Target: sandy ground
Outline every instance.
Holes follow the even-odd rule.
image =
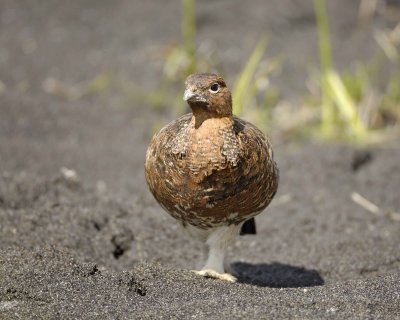
[[[197,244],[189,241],[176,224],[154,201],[145,184],[143,173],[144,154],[154,127],[171,120],[172,114],[138,104],[124,96],[114,87],[98,93],[77,98],[64,93],[56,95],[46,93],[46,79],[56,79],[72,86],[92,79],[104,72],[112,73],[115,78],[138,82],[149,91],[158,85],[162,66],[158,51],[179,38],[179,1],[157,1],[118,1],[42,2],[0,1],[0,80],[3,88],[0,92],[0,319],[74,319],[192,318],[227,319],[257,318],[282,319],[400,319],[400,195],[400,146],[393,143],[366,149],[338,145],[292,144],[284,140],[275,140],[275,152],[281,172],[280,190],[272,204],[257,220],[258,235],[239,237],[228,255],[240,277],[240,283],[230,284],[197,276],[188,270],[195,268],[199,253]],[[217,48],[229,83],[240,68],[261,32],[271,32],[268,52],[272,55],[285,53],[287,57],[281,75],[274,80],[288,99],[296,98],[296,92],[303,92],[308,68],[316,63],[315,32],[310,0],[301,4],[294,1],[245,2],[224,0],[218,2],[204,1],[198,8],[199,42]],[[330,2],[333,36],[339,68],[356,58],[373,55],[375,46],[371,34],[372,27],[391,25],[380,16],[370,26],[356,27],[356,3],[342,0]],[[377,205],[381,209],[374,214],[353,201],[352,193],[357,193]],[[76,170],[78,177],[70,179],[63,168]]]

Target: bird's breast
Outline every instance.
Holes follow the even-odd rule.
[[[187,140],[184,156],[179,159],[182,167],[185,167],[190,178],[196,183],[203,183],[206,179],[209,183],[211,177],[215,176],[217,180],[222,178],[221,173],[230,169],[237,164],[239,151],[239,145],[231,124],[221,121],[206,121],[198,128],[192,127],[187,134]],[[235,150],[235,152],[226,153],[230,150]]]
[[[218,225],[237,224],[253,216],[264,209],[271,200],[276,191],[278,179],[278,173],[267,141],[261,133],[248,123],[236,119],[232,127],[232,121],[217,119],[206,120],[198,127],[192,119],[184,117],[163,129],[153,140],[148,150],[146,164],[146,177],[151,190],[158,201],[171,215],[185,224],[194,225],[200,228],[208,228]]]

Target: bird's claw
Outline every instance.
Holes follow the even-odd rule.
[[[204,270],[196,271],[198,270],[193,270],[193,272],[204,277],[209,278],[217,279],[230,282],[236,282],[237,280],[237,278],[232,275],[228,273],[219,273],[211,269],[202,269]]]

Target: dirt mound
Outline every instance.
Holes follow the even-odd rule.
[[[179,1],[27,1],[2,0],[0,7],[0,319],[130,319],[134,318],[283,319],[297,318],[316,319],[400,319],[400,231],[400,145],[388,145],[362,150],[336,145],[286,145],[274,140],[274,148],[281,174],[279,190],[270,207],[256,219],[258,235],[239,237],[227,255],[239,275],[240,283],[229,284],[197,276],[188,270],[195,268],[200,254],[199,246],[186,238],[178,226],[154,201],[145,183],[143,172],[145,150],[154,130],[168,122],[179,105],[158,109],[132,98],[138,89],[151,93],[160,87],[164,53],[180,36]],[[311,2],[285,0],[257,1],[249,3],[242,1],[198,1],[197,16],[199,49],[210,55],[209,49],[216,47],[227,79],[232,86],[237,73],[245,64],[253,46],[265,31],[270,32],[269,57],[286,56],[281,75],[272,80],[286,99],[297,99],[296,92],[304,92],[310,68],[318,61],[315,25]],[[347,66],[355,59],[371,57],[379,50],[372,35],[375,26],[391,27],[380,14],[362,28],[356,24],[358,2],[338,0],[328,3],[336,66]],[[95,92],[84,92],[89,83],[97,85]]]

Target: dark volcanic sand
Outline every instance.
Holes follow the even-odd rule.
[[[400,146],[393,144],[362,150],[341,146],[307,144],[294,146],[275,140],[275,152],[281,172],[280,190],[272,204],[257,220],[258,235],[239,237],[228,256],[240,276],[240,283],[232,284],[196,276],[188,270],[195,267],[199,257],[198,246],[186,238],[174,221],[165,214],[152,198],[144,182],[143,171],[144,154],[153,128],[171,120],[159,111],[128,99],[114,86],[103,92],[73,100],[46,94],[42,89],[43,80],[50,76],[69,84],[90,80],[102,72],[110,72],[117,78],[138,82],[150,91],[160,78],[161,62],[155,53],[179,36],[179,2],[143,2],[125,1],[35,2],[10,0],[0,2],[0,81],[4,84],[0,96],[0,319],[67,319],[199,318],[342,319],[400,319]],[[217,43],[230,84],[249,53],[238,50],[253,45],[261,31],[271,32],[270,55],[286,52],[289,58],[276,84],[281,84],[285,95],[291,99],[294,90],[303,91],[306,65],[316,65],[315,35],[310,1],[301,5],[288,1],[253,1],[251,6],[239,1],[228,1],[208,2],[199,7],[199,41],[209,41],[213,48]],[[346,65],[349,60],[373,53],[372,26],[358,28],[355,24],[356,5],[344,0],[330,3],[334,41],[345,41],[338,55],[339,65]],[[351,200],[352,192],[358,192],[382,210],[373,214]],[[59,171],[63,167],[75,169],[80,181],[69,180]],[[374,25],[385,25],[385,21],[378,18]],[[237,23],[241,26],[239,32],[231,32]],[[235,10],[243,10],[238,18]]]

